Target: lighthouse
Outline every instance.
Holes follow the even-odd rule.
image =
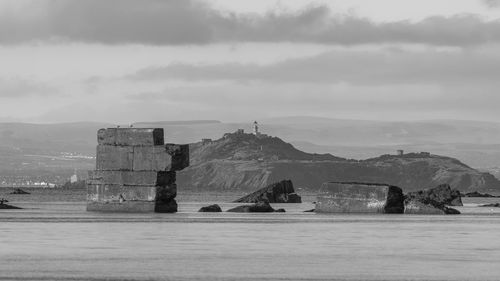
[[[254,121],[253,128],[253,134],[257,136],[260,135],[259,131],[258,122],[256,121]]]

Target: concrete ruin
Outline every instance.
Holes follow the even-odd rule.
[[[97,134],[98,141],[96,159],[96,169],[89,172],[89,178],[87,182],[87,211],[118,212],[163,212],[170,213],[177,212],[177,204],[175,198],[177,193],[176,172],[189,166],[189,145],[164,144],[164,133],[162,128],[110,128],[99,130]]]
[[[322,185],[316,204],[315,211],[319,213],[404,213],[404,196],[401,188],[394,186],[383,184],[366,183],[344,182],[327,182]]]
[[[451,206],[462,206],[461,196],[459,190],[454,190],[447,184],[440,185],[434,188],[409,193],[404,195],[401,188],[392,185],[373,183],[339,182],[327,182],[322,185],[316,204],[315,212],[322,213],[362,213],[421,214],[425,215],[434,214],[461,214],[458,210],[448,207]]]

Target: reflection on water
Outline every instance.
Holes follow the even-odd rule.
[[[457,216],[376,215],[320,215],[301,211],[312,208],[312,204],[274,204],[276,208],[285,208],[288,213],[260,214],[211,213],[197,213],[198,208],[209,203],[192,203],[180,202],[180,214],[103,214],[86,212],[84,203],[20,203],[16,204],[31,209],[1,211],[0,216],[0,280],[65,280],[69,279],[150,280],[333,280],[497,280],[500,273],[500,243],[497,238],[500,231],[500,213],[497,209],[477,208],[473,203],[459,209],[466,214]],[[236,204],[221,203],[224,210]]]

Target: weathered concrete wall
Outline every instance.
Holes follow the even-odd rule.
[[[96,163],[96,170],[89,172],[87,200],[87,211],[119,212],[177,212],[177,205],[175,198],[177,193],[176,176],[176,171],[181,170],[189,165],[189,145],[163,144],[163,129],[121,128],[99,129]]]
[[[346,182],[329,182],[323,184],[319,194],[316,206],[316,212],[335,213],[403,213],[404,209],[404,197],[401,189],[397,187],[384,184],[358,183]]]
[[[97,149],[96,170],[109,170],[114,171],[118,170],[129,171],[174,171],[183,169],[189,165],[189,158],[184,155],[188,155],[187,145],[179,145],[179,151],[175,150],[170,150],[165,146],[124,146],[102,145],[98,145]]]
[[[88,184],[99,184],[103,182],[111,184],[130,185],[162,186],[174,183],[176,182],[176,171],[103,171],[97,170],[95,171],[89,171],[89,177]]]
[[[100,129],[97,134],[98,144],[101,145],[130,146],[145,146],[164,145],[164,134],[163,129],[135,128],[109,128],[107,129]]]

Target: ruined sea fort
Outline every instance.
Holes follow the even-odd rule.
[[[110,128],[99,130],[97,136],[96,169],[89,172],[89,178],[87,182],[87,211],[145,212],[164,212],[171,213],[177,211],[177,203],[175,199],[177,193],[176,172],[189,166],[189,145],[165,144],[163,128]]]

